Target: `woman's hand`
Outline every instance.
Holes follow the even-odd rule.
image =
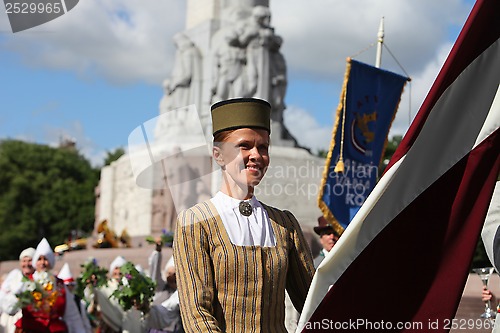
[[[485,302],[491,301],[492,304],[496,304],[497,302],[495,295],[491,292],[492,291],[486,288],[488,287],[483,287],[482,295],[482,299],[484,303]]]

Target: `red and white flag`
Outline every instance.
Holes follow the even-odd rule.
[[[318,268],[302,313],[297,332],[336,330],[365,332],[386,330],[410,332],[444,332],[450,330],[466,282],[471,261],[487,211],[500,167],[500,0],[478,0],[420,110],[381,179],[333,249]]]

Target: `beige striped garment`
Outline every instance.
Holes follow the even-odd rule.
[[[284,325],[285,307],[285,287],[297,311],[301,312],[314,272],[313,262],[310,250],[297,221],[291,213],[263,205],[269,216],[276,239],[276,247],[238,246],[232,244],[214,205],[208,200],[182,212],[178,217],[174,243],[174,256],[177,272],[177,279],[183,325],[186,332],[210,332],[245,333],[250,332],[287,333]]]

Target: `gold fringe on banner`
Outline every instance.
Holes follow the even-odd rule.
[[[347,64],[340,96],[340,101],[336,111],[336,117],[332,132],[332,137],[329,150],[327,155],[318,198],[318,205],[327,221],[332,224],[336,232],[340,235],[343,233],[344,229],[338,222],[326,204],[321,200],[324,193],[324,190],[329,173],[329,169],[331,162],[333,150],[335,146],[335,138],[341,115],[343,116],[343,124],[345,121],[345,106],[347,87],[351,66],[351,59],[349,56],[346,60]],[[340,157],[335,168],[334,172],[344,172],[344,162],[340,153]],[[342,123],[342,129],[341,149],[343,149],[343,125]],[[341,167],[343,171],[338,171],[336,170]]]

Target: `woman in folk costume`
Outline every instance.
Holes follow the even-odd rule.
[[[100,314],[101,319],[99,325],[99,330],[102,332],[121,332],[124,318],[124,312],[115,297],[111,297],[112,293],[118,288],[120,280],[122,276],[121,272],[121,268],[127,261],[123,256],[117,256],[110,265],[109,270],[110,278],[105,286],[95,289],[96,302],[98,305],[98,311]]]
[[[73,300],[75,304],[77,310],[82,322],[84,329],[86,333],[91,333],[92,329],[88,315],[85,301],[75,294],[76,281],[74,279],[69,266],[66,262],[62,267],[57,276],[58,278],[62,280],[64,284],[67,288],[67,295],[70,295],[69,299]],[[68,323],[68,326],[70,326],[75,323]],[[73,329],[69,329],[70,331]]]
[[[15,290],[21,283],[24,278],[31,279],[34,269],[32,265],[32,259],[35,252],[34,248],[30,247],[22,251],[19,258],[20,269],[15,269],[10,272],[2,284],[0,290],[0,310],[1,314],[0,319],[0,332],[7,333],[14,333],[15,329],[16,329],[15,324],[22,315],[22,311],[16,306],[18,301]]]
[[[121,267],[127,263],[127,260],[122,256],[117,256],[112,262],[110,265],[109,270],[110,278],[106,287],[102,289],[104,290],[104,291],[108,297],[118,288],[120,279],[121,279],[122,275],[121,271]]]
[[[43,238],[37,247],[32,260],[35,270],[32,276],[32,280],[43,287],[42,298],[35,303],[28,305],[22,308],[22,317],[16,323],[16,332],[35,333],[53,333],[57,332],[66,333],[86,333],[77,309],[63,281],[51,273],[51,269],[54,267],[55,261],[54,253],[47,240]]]
[[[177,280],[183,325],[186,332],[270,332],[285,333],[285,288],[296,309],[301,312],[314,272],[312,256],[299,225],[292,213],[268,206],[258,201],[254,194],[254,188],[262,179],[269,164],[270,122],[271,107],[267,101],[250,98],[239,98],[216,103],[211,108],[214,140],[213,157],[222,170],[222,182],[220,190],[215,196],[180,213],[178,219],[174,242],[174,255],[177,271]]]

